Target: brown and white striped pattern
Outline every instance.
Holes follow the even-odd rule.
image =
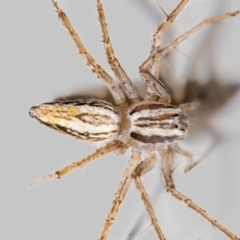
[[[181,108],[170,105],[167,105],[155,102],[150,103],[148,102],[143,102],[135,106],[129,110],[128,116],[130,120],[131,124],[130,133],[130,137],[140,142],[154,144],[159,143],[168,144],[176,142],[183,139],[186,134],[189,125],[189,121],[187,115],[183,112]]]
[[[40,104],[42,105],[32,107],[29,112],[30,116],[37,119],[40,122],[60,132],[74,137],[80,139],[91,142],[98,143],[106,143],[116,139],[118,134],[120,119],[118,111],[116,107],[111,104],[107,102],[102,100],[88,99],[79,99],[77,100],[68,100],[46,103]]]

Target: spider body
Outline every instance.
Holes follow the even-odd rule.
[[[68,100],[45,103],[31,108],[29,112],[30,116],[37,119],[41,123],[64,134],[68,135],[77,139],[88,141],[92,143],[104,145],[116,139],[128,145],[133,146],[141,150],[150,151],[159,150],[161,146],[175,143],[184,139],[187,134],[189,126],[189,120],[187,116],[184,112],[181,107],[174,107],[174,106],[151,101],[144,101],[136,104],[132,104],[129,108],[120,109],[105,101],[92,99],[78,99],[76,100]],[[120,132],[120,122],[122,125]]]
[[[159,78],[159,69],[160,59],[193,33],[210,24],[235,15],[240,14],[240,11],[231,12],[204,20],[194,27],[177,38],[169,44],[162,48],[161,44],[162,34],[171,24],[189,0],[182,0],[179,4],[158,27],[153,37],[152,45],[149,56],[138,69],[146,87],[146,94],[145,99],[141,100],[135,87],[115,56],[110,39],[101,0],[97,0],[98,17],[101,24],[104,48],[110,66],[116,76],[117,82],[96,62],[86,49],[65,13],[61,10],[56,2],[52,0],[54,6],[62,23],[75,43],[80,54],[95,75],[102,81],[112,94],[115,101],[116,106],[103,100],[87,99],[67,100],[45,103],[30,109],[30,116],[42,123],[60,132],[75,138],[98,144],[99,148],[92,154],[57,171],[53,174],[45,176],[32,184],[48,178],[59,179],[76,169],[84,166],[104,154],[114,151],[118,154],[123,154],[129,147],[132,154],[124,172],[99,239],[105,240],[116,217],[120,206],[133,180],[137,189],[141,195],[143,201],[159,240],[166,240],[159,225],[146,190],[140,177],[155,167],[158,155],[162,157],[161,170],[166,185],[166,189],[174,197],[183,202],[198,213],[232,240],[240,240],[237,236],[219,223],[190,199],[176,189],[172,173],[173,167],[172,151],[182,154],[187,160],[185,172],[190,170],[194,166],[194,162],[191,153],[179,147],[177,143],[186,137],[189,129],[189,120],[185,112],[193,109],[196,104],[188,103],[177,107],[171,105],[171,96],[169,90]]]

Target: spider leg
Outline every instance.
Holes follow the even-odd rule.
[[[174,150],[178,153],[182,155],[186,158],[187,162],[187,164],[184,170],[184,172],[188,172],[190,170],[195,166],[196,166],[196,163],[194,163],[193,158],[191,152],[188,151],[179,147],[177,144],[174,144],[170,146],[169,147]]]
[[[171,97],[167,88],[159,78],[160,57],[159,59],[155,54],[157,50],[158,52],[161,48],[162,37],[165,30],[171,25],[174,20],[182,10],[189,0],[182,0],[178,6],[166,17],[158,27],[156,31],[153,36],[152,45],[149,58],[151,59],[151,64],[149,64],[148,68],[144,69],[141,65],[140,68],[140,73],[144,81],[145,81],[147,94],[145,99],[152,100],[156,100],[160,97],[161,102],[171,103]]]
[[[124,105],[126,100],[123,92],[119,85],[115,83],[115,82],[111,76],[97,63],[89,53],[83,44],[77,33],[76,33],[69,20],[67,16],[59,7],[56,1],[52,0],[51,0],[55,8],[59,18],[64,26],[68,31],[69,34],[75,43],[78,50],[80,54],[86,63],[91,69],[94,74],[99,78],[100,78],[112,94],[117,105]]]
[[[155,83],[156,81],[160,83],[161,81],[157,79],[157,76],[151,75],[153,76],[151,77],[156,79],[152,83],[150,79],[146,77],[146,73],[150,71],[151,73],[156,74],[157,70],[155,66],[159,65],[160,59],[171,51],[179,44],[193,34],[206,26],[229,17],[232,17],[238,14],[240,14],[240,10],[232,12],[228,13],[214,17],[205,19],[197,25],[188,31],[181,35],[165,47],[160,49],[160,45],[155,46],[158,48],[154,51],[156,52],[151,52],[150,56],[145,60],[139,68],[140,69],[140,73],[142,77],[145,82],[147,90],[147,94],[146,98],[154,100],[158,97],[162,98],[162,96],[158,94],[160,93],[159,89],[163,88],[160,85],[160,87]],[[173,12],[176,10],[179,12],[181,11],[177,10],[180,5],[183,4],[182,6],[183,8],[185,3],[183,0]],[[167,102],[171,103],[170,94],[168,98],[167,98]],[[154,62],[153,72],[154,71],[153,73],[151,69],[153,65]],[[165,93],[167,93],[168,92],[166,88],[165,89]],[[157,65],[157,61],[158,59],[158,63]]]
[[[120,82],[121,85],[123,90],[126,95],[131,101],[131,102],[135,102],[139,100],[139,98],[138,93],[136,88],[132,83],[130,79],[126,73],[125,72],[117,58],[115,57],[112,45],[108,31],[105,15],[104,10],[102,6],[101,0],[97,0],[97,5],[98,15],[101,27],[102,34],[105,51],[109,64],[115,75]]]
[[[190,111],[194,110],[199,107],[199,106],[201,103],[201,101],[197,100],[194,101],[182,104],[179,106],[185,111]]]
[[[36,184],[44,180],[51,179],[59,179],[70,173],[78,168],[80,168],[86,165],[92,161],[108,153],[113,151],[122,146],[122,144],[120,141],[116,140],[98,149],[93,153],[89,155],[85,158],[75,162],[57,171],[53,174],[51,174],[44,176],[39,179],[36,180],[29,184],[29,186],[35,185]]]
[[[170,103],[171,101],[171,96],[169,91],[162,81],[156,78],[147,70],[148,71],[142,71],[144,70],[140,68],[140,73],[142,77],[142,78],[145,82],[146,86],[146,95],[145,99],[156,101],[160,96],[160,101],[163,103]]]
[[[190,0],[182,0],[176,8],[164,19],[158,27],[156,31],[153,36],[152,45],[150,53],[150,57],[151,56],[157,51],[160,50],[162,41],[162,38],[163,34],[172,23],[185,6],[188,2]],[[152,60],[152,64],[150,68],[150,71],[155,78],[159,79],[159,75],[160,59],[158,58],[153,58]]]
[[[146,159],[138,165],[132,175],[133,178],[137,189],[141,195],[141,197],[145,205],[147,211],[150,217],[152,223],[157,234],[159,240],[165,240],[165,238],[160,228],[152,206],[149,198],[145,188],[140,178],[143,175],[155,167],[156,163],[156,153],[154,152],[145,152],[147,155]]]
[[[193,34],[198,31],[207,26],[211,24],[227,18],[235,16],[239,14],[240,14],[240,10],[232,12],[231,12],[214,17],[208,18],[204,20],[188,31],[181,35],[165,47],[158,50],[151,56],[149,56],[147,60],[143,62],[144,63],[140,66],[141,72],[145,72],[150,70],[147,70],[151,67],[152,63],[152,59],[154,59],[156,58],[160,60],[160,59],[171,51],[179,44]]]
[[[113,202],[106,220],[100,237],[99,240],[105,240],[109,234],[110,228],[112,225],[115,219],[119,209],[120,205],[123,201],[126,194],[131,183],[132,179],[131,175],[139,163],[141,154],[139,150],[135,149],[133,149],[132,155],[128,163],[121,180],[117,191],[114,198]]]
[[[213,218],[204,210],[197,205],[189,198],[177,190],[175,186],[172,174],[172,156],[168,146],[163,146],[159,151],[160,154],[162,158],[162,163],[161,167],[164,179],[165,179],[167,191],[171,193],[175,198],[183,202],[188,205],[189,208],[191,208],[198,213],[208,221],[215,227],[217,228],[229,237],[230,239],[235,240],[240,240],[237,236],[223,226]]]

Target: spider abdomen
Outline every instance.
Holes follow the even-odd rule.
[[[66,100],[46,103],[40,104],[42,105],[32,107],[29,112],[30,116],[37,119],[39,122],[60,132],[71,136],[79,139],[95,143],[104,143],[109,142],[117,138],[118,133],[119,129],[120,119],[118,111],[116,107],[111,104],[107,102],[102,100],[88,99],[79,99],[75,100]]]
[[[142,102],[142,103],[135,105],[129,110],[128,114],[131,124],[130,133],[130,137],[140,142],[154,144],[158,143],[167,144],[173,143],[182,140],[186,136],[189,125],[189,121],[187,116],[180,107],[176,107],[171,105],[154,102]]]

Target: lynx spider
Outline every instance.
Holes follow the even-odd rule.
[[[100,22],[105,52],[110,66],[119,82],[117,84],[92,57],[85,48],[66,15],[54,0],[51,0],[59,18],[75,43],[80,54],[95,75],[103,81],[112,94],[117,107],[105,101],[90,99],[67,100],[45,103],[38,106],[31,107],[29,114],[40,122],[62,133],[97,144],[99,148],[93,153],[81,160],[71,164],[51,175],[44,176],[30,185],[49,178],[59,179],[78,168],[82,167],[97,158],[112,151],[122,154],[130,147],[132,154],[123,175],[99,239],[106,239],[118,212],[119,207],[123,200],[133,179],[136,187],[140,194],[159,240],[165,240],[164,235],[159,225],[147,193],[140,177],[155,167],[157,152],[162,158],[161,170],[166,184],[166,190],[179,200],[185,203],[221,231],[229,238],[233,240],[240,239],[234,234],[215,220],[204,210],[198,206],[190,199],[176,189],[173,178],[172,156],[171,151],[175,151],[185,157],[187,161],[185,172],[190,170],[194,165],[191,153],[179,147],[177,143],[186,137],[189,125],[189,121],[185,111],[193,109],[196,104],[192,103],[183,104],[177,107],[170,105],[171,97],[167,88],[159,79],[159,71],[160,59],[191,35],[204,27],[220,20],[240,14],[240,11],[232,12],[206,19],[174,40],[169,44],[162,48],[161,43],[163,33],[171,24],[188,2],[188,0],[182,0],[176,8],[161,22],[153,36],[152,45],[149,56],[139,68],[140,74],[146,86],[146,96],[144,100],[140,100],[137,90],[115,56],[110,39],[101,0],[97,0],[98,17]],[[144,152],[145,159],[141,161],[141,153]]]

